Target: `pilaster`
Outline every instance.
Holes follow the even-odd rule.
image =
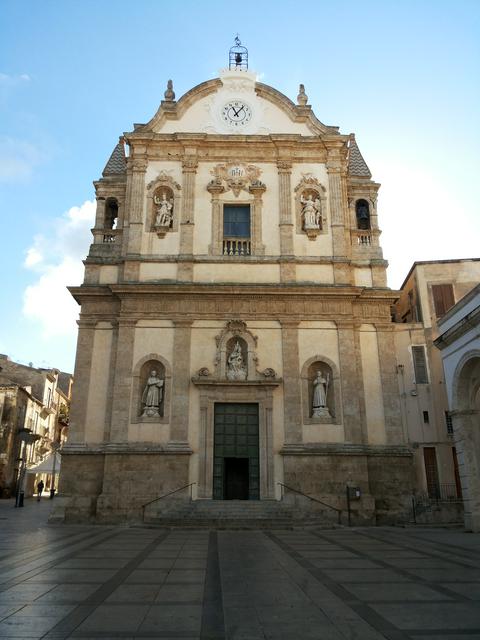
[[[361,417],[362,413],[360,398],[362,392],[359,388],[359,383],[362,379],[358,366],[357,345],[355,337],[355,330],[354,323],[348,320],[342,321],[337,320],[340,372],[342,388],[343,416],[346,442],[351,443],[359,444],[364,442],[364,436]]]
[[[85,431],[92,360],[92,356],[96,321],[80,319],[79,324],[74,375],[75,383],[75,392],[72,397],[72,401],[70,411],[69,444],[83,443],[85,438]]]
[[[280,253],[282,257],[289,256],[294,257],[294,222],[292,218],[291,197],[291,170],[292,166],[291,162],[280,160],[277,163],[279,183],[279,222],[280,244]],[[280,276],[281,282],[291,281],[295,281],[296,277],[296,272],[295,262],[280,262]]]
[[[192,320],[177,319],[173,321],[175,326],[173,350],[174,354],[172,372],[173,370],[172,391],[172,407],[170,431],[170,440],[174,442],[188,442],[188,436],[189,411],[190,369],[191,333]]]
[[[283,377],[284,401],[284,420],[285,444],[302,443],[302,420],[301,399],[300,376],[299,350],[298,343],[298,329],[299,321],[285,320],[281,319],[282,337]]]
[[[129,212],[129,217],[128,254],[140,255],[143,230],[143,208],[145,185],[145,174],[148,162],[146,158],[141,157],[132,159],[131,172],[131,179],[130,183],[128,208]]]
[[[404,435],[402,427],[400,402],[397,379],[395,353],[394,332],[394,328],[392,324],[376,323],[378,349],[384,409],[386,438],[386,442],[399,444],[404,442]]]
[[[134,342],[136,321],[128,319],[119,319],[118,331],[117,348],[113,386],[110,434],[110,442],[115,443],[124,443],[128,441],[128,430],[130,411],[130,405],[132,381],[133,357]]]
[[[182,162],[183,178],[183,200],[180,224],[180,256],[193,256],[193,243],[194,221],[195,209],[194,205],[195,183],[195,178],[198,165],[198,159],[196,155],[185,155]],[[179,262],[177,279],[181,281],[193,281],[193,262],[186,262]]]
[[[329,186],[330,212],[332,236],[332,252],[334,257],[347,257],[346,235],[344,209],[345,208],[344,197],[344,190],[342,186],[343,169],[341,159],[337,153],[331,152],[327,163],[327,167]],[[352,275],[350,269],[338,268],[334,265],[334,270],[335,284],[352,284]]]

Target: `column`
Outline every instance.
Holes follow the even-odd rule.
[[[344,195],[342,185],[342,165],[340,156],[336,154],[328,158],[327,167],[329,186],[330,210],[332,236],[333,254],[334,258],[346,258],[350,253],[349,249],[347,253],[344,207]],[[335,284],[351,284],[351,266],[343,262],[338,262],[334,264],[334,272]]]
[[[296,269],[294,261],[294,234],[295,230],[294,223],[292,219],[291,196],[291,170],[292,164],[287,161],[278,161],[277,163],[279,182],[279,222],[280,244],[280,252],[282,259],[280,266],[280,276],[281,282],[291,281],[295,281],[296,277]]]
[[[254,195],[253,210],[251,217],[252,226],[251,231],[252,248],[251,251],[253,255],[264,255],[265,249],[264,245],[262,242],[262,196],[266,189],[266,186],[260,182],[250,185],[249,192]]]
[[[225,190],[221,182],[211,181],[206,188],[211,195],[212,213],[211,245],[210,243],[209,251],[211,255],[223,255],[223,230],[221,210],[221,205],[219,197]]]
[[[404,442],[404,435],[402,427],[400,402],[397,379],[394,336],[394,327],[390,324],[386,324],[376,323],[377,337],[384,409],[385,420],[386,440],[388,444],[400,444]]]
[[[118,324],[118,329],[117,350],[115,364],[115,371],[113,383],[113,390],[110,435],[110,442],[115,443],[124,443],[128,442],[128,427],[130,420],[130,403],[132,388],[133,354],[136,320],[121,318]]]
[[[298,443],[302,442],[302,417],[301,404],[300,371],[298,341],[298,321],[285,320],[281,320],[282,337],[283,376],[284,398],[284,419],[285,441],[286,444]]]
[[[357,347],[354,332],[354,325],[352,321],[344,320],[346,321],[336,321],[338,333],[339,356],[342,397],[343,420],[345,433],[345,438],[346,442],[359,444],[364,442],[364,436],[362,432],[362,406],[360,400],[360,394],[363,394],[361,371],[358,368],[358,359],[356,355]]]
[[[192,320],[179,320],[174,320],[174,335],[173,354],[174,352],[172,387],[172,406],[170,436],[171,441],[184,443],[188,442],[189,411],[189,397],[191,380],[190,367],[191,331]]]
[[[74,376],[75,382],[75,391],[73,394],[70,412],[70,422],[68,444],[77,444],[85,442],[85,433],[86,417],[88,402],[90,376],[96,320],[88,320],[80,318],[77,344]]]
[[[195,177],[198,165],[198,158],[194,155],[186,155],[183,159],[182,163],[183,175],[183,195],[180,225],[180,259],[186,261],[180,261],[178,265],[178,272],[177,279],[183,281],[193,281],[193,241],[195,201]]]
[[[127,202],[129,223],[128,241],[127,248],[127,256],[131,259],[125,262],[123,277],[124,281],[138,281],[139,277],[139,264],[138,259],[132,262],[131,257],[140,257],[144,226],[143,211],[144,207],[145,175],[147,164],[147,160],[144,156],[140,158],[134,158],[132,162],[130,186],[128,193],[129,198]]]

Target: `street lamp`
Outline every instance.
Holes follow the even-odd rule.
[[[18,432],[22,445],[21,443],[22,448],[20,462],[21,460],[21,465],[17,487],[15,507],[24,507],[25,480],[27,455],[27,446],[32,444],[40,438],[40,435],[32,433],[30,429],[26,428],[22,428]]]

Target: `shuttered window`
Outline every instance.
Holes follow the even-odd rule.
[[[412,354],[414,367],[415,377],[415,382],[418,384],[428,384],[428,374],[426,362],[425,351],[425,346],[412,346]]]
[[[437,318],[441,318],[455,303],[453,289],[453,284],[441,284],[439,285],[432,285],[432,290],[435,312]]]

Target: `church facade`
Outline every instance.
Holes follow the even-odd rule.
[[[189,484],[194,500],[280,500],[288,488],[344,509],[347,485],[360,489],[355,506],[357,522],[389,522],[408,509],[413,480],[412,457],[401,422],[391,307],[397,294],[386,286],[386,265],[380,245],[377,206],[378,183],[374,182],[354,137],[322,123],[314,114],[301,84],[296,103],[256,78],[242,63],[221,72],[219,78],[201,83],[176,101],[171,82],[153,119],[122,136],[96,185],[97,215],[83,285],[70,288],[81,309],[69,443],[62,455],[61,497],[55,510],[67,521],[93,519],[106,522],[140,517],[144,503]]]

